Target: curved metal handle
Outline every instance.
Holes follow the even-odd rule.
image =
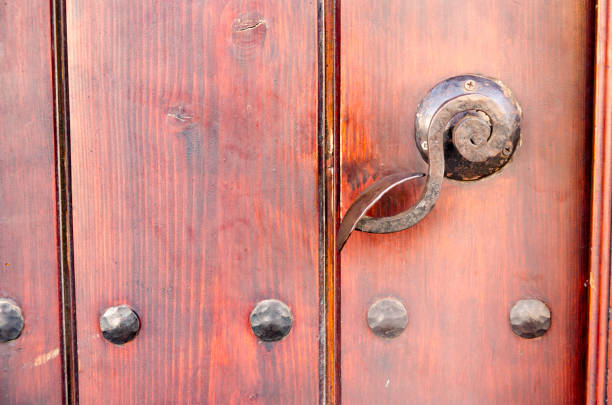
[[[357,224],[365,215],[367,211],[389,191],[399,185],[411,180],[423,177],[426,174],[420,173],[398,173],[383,178],[373,184],[364,190],[353,203],[347,212],[342,221],[338,231],[337,242],[338,250],[341,250],[353,230],[355,230]]]
[[[463,180],[476,179],[488,175],[498,170],[508,162],[519,143],[521,110],[511,93],[501,82],[480,76],[470,75],[452,78],[439,84],[431,90],[418,108],[416,125],[416,137],[422,153],[429,161],[427,181],[419,201],[407,210],[394,216],[372,218],[364,214],[390,190],[398,185],[423,175],[401,173],[382,178],[366,189],[354,202],[343,219],[339,229],[337,246],[340,251],[353,230],[375,233],[389,233],[404,230],[417,224],[432,210],[440,194],[442,180],[445,175],[445,149],[449,150],[460,167],[469,172],[466,178],[457,174],[456,167],[450,172],[446,170],[446,176]],[[424,141],[418,142],[424,138],[422,132],[426,132]]]

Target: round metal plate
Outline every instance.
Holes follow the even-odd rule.
[[[496,104],[503,115],[503,123],[509,127],[504,132],[508,136],[503,141],[498,153],[492,156],[487,156],[475,162],[473,155],[466,155],[473,160],[467,158],[460,152],[453,142],[453,129],[456,125],[461,123],[468,114],[479,114],[486,119],[487,111],[467,111],[454,117],[444,132],[443,140],[445,163],[445,177],[457,180],[476,180],[490,175],[498,171],[508,163],[520,144],[520,123],[522,116],[521,108],[509,89],[501,81],[477,75],[463,75],[448,79],[436,85],[424,98],[417,109],[415,124],[415,139],[419,150],[424,159],[428,162],[428,155],[427,134],[434,114],[446,103],[450,100],[463,95],[472,94],[480,95],[489,99]]]

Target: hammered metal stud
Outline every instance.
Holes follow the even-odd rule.
[[[290,309],[285,303],[275,299],[267,299],[257,303],[250,316],[250,322],[252,331],[260,340],[269,342],[272,341],[279,341],[288,335],[292,327],[293,319]]]
[[[547,332],[551,325],[551,312],[547,305],[541,301],[536,299],[525,299],[517,301],[510,311],[510,323],[513,331],[516,335],[529,339],[541,336]]]
[[[20,335],[24,327],[24,319],[20,308],[14,300],[7,298],[0,298],[0,343],[4,343],[13,340],[17,339]]]
[[[394,298],[391,297],[377,300],[370,308],[367,315],[367,321],[369,326],[373,333],[380,337],[389,339],[398,337],[405,329],[408,323],[407,311],[402,303]]]
[[[132,340],[138,334],[140,327],[140,323],[139,318],[135,311],[127,305],[121,305],[108,308],[100,318],[100,328],[105,339],[112,343],[119,345],[124,344]]]

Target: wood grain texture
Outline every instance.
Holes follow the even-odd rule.
[[[0,343],[0,404],[58,404],[62,402],[61,377],[59,275],[56,222],[56,190],[54,149],[51,14],[49,1],[33,0],[25,7],[18,2],[3,2],[0,6],[0,222],[2,229],[0,236],[0,296],[14,299],[22,309],[25,320],[25,326],[21,336],[12,342]]]
[[[610,306],[610,245],[612,197],[612,130],[610,124],[612,116],[612,99],[609,69],[609,63],[612,53],[610,17],[612,12],[609,1],[599,1],[597,11],[595,66],[593,155],[590,259],[589,306],[589,329],[587,375],[587,404],[605,404],[607,399],[612,393],[612,388],[609,383],[609,374],[608,369],[612,355],[609,350],[610,328],[609,320]]]
[[[524,109],[523,143],[511,163],[496,176],[468,184],[445,180],[437,206],[420,224],[402,233],[385,235],[353,234],[342,252],[342,397],[346,404],[577,404],[585,401],[586,327],[588,279],[590,162],[593,1],[417,1],[342,0],[341,90],[342,212],[373,179],[395,170],[423,170],[425,166],[414,144],[413,124],[416,106],[429,89],[441,80],[463,73],[479,73],[499,78],[512,89]],[[523,298],[539,298],[552,309],[552,327],[546,336],[532,340],[519,339],[510,329],[508,315],[513,302]],[[409,323],[405,333],[395,340],[381,340],[367,329],[366,312],[375,299],[395,295],[408,309]],[[373,212],[378,215],[395,213],[413,202],[419,190],[413,186],[395,194]]]
[[[317,9],[314,1],[171,1],[69,0],[67,4],[72,153],[74,245],[78,340],[80,403],[144,404],[314,404],[318,397],[318,301],[317,108]],[[288,337],[276,344],[260,344],[249,330],[249,313],[259,299],[277,298],[290,305],[296,321]],[[98,318],[106,307],[121,303],[131,304],[141,318],[142,328],[135,340],[121,347],[108,344],[99,333]]]

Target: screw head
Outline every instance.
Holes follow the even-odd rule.
[[[289,307],[284,303],[275,299],[268,299],[258,302],[250,315],[250,322],[252,331],[260,340],[269,342],[274,341],[279,341],[288,335],[292,327],[293,321],[293,317]]]
[[[20,335],[24,327],[24,319],[20,308],[14,300],[7,298],[0,298],[0,343],[5,343],[17,339]]]
[[[367,315],[367,319],[368,325],[374,334],[380,337],[389,339],[398,337],[405,329],[408,323],[407,311],[402,303],[393,297],[377,300],[370,308]]]
[[[508,143],[507,141],[502,150],[502,155],[505,157],[510,157],[513,151],[513,146],[512,142],[509,141]]]
[[[470,79],[466,81],[465,80],[464,86],[465,90],[470,92],[475,90],[476,88],[476,83],[474,80]]]
[[[526,299],[517,301],[510,311],[510,322],[513,332],[517,335],[529,339],[544,335],[549,329],[551,325],[551,312],[547,305],[537,299]]]
[[[100,318],[99,324],[104,338],[114,344],[121,345],[133,340],[138,333],[140,328],[140,324],[139,317],[133,309],[127,305],[121,305],[117,306],[109,307]]]

